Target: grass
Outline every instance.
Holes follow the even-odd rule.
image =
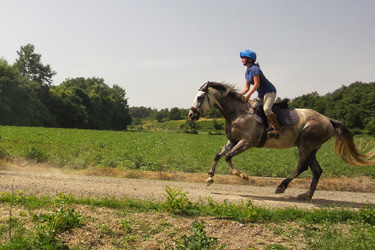
[[[334,223],[348,223],[353,221],[375,226],[375,208],[370,206],[365,207],[358,211],[342,208],[324,208],[317,210],[300,210],[291,208],[275,209],[270,209],[254,206],[250,200],[245,200],[239,204],[225,201],[220,203],[215,201],[209,197],[204,198],[197,202],[193,202],[188,199],[187,192],[183,192],[180,187],[166,187],[165,201],[161,202],[157,202],[150,200],[141,200],[129,198],[118,199],[111,197],[107,198],[77,197],[60,193],[54,197],[47,196],[43,197],[37,197],[32,195],[26,196],[21,192],[14,194],[2,192],[0,196],[0,202],[16,205],[21,205],[29,210],[34,210],[39,208],[60,206],[62,204],[69,206],[77,204],[98,207],[105,207],[113,209],[127,209],[128,212],[142,212],[163,211],[190,216],[211,216],[219,218],[229,218],[243,223],[260,221],[265,222],[276,222],[302,220],[308,223],[317,223],[321,222]]]
[[[302,210],[293,208],[271,209],[253,206],[251,200],[246,200],[241,203],[215,202],[208,197],[196,202],[190,201],[187,197],[187,193],[176,187],[166,187],[166,200],[160,202],[132,199],[124,197],[122,199],[108,198],[103,199],[59,194],[54,197],[45,197],[25,196],[22,192],[12,193],[1,193],[0,200],[2,207],[8,206],[10,211],[8,218],[2,217],[0,221],[0,249],[67,249],[69,243],[70,249],[92,249],[85,245],[78,245],[72,246],[68,239],[74,235],[74,231],[84,227],[84,232],[93,230],[100,235],[110,238],[115,247],[125,249],[138,249],[144,243],[162,236],[167,238],[170,243],[158,242],[159,246],[163,245],[170,249],[174,241],[174,249],[225,249],[226,245],[225,240],[207,233],[207,227],[214,226],[205,222],[213,218],[220,224],[225,221],[239,222],[239,228],[245,227],[249,230],[249,234],[259,226],[268,230],[269,237],[276,237],[283,239],[282,243],[274,243],[269,244],[259,241],[257,244],[265,249],[288,249],[289,244],[301,244],[310,249],[375,249],[375,208],[368,206],[357,211],[345,208],[326,208],[314,210]],[[115,210],[118,219],[113,222],[109,220],[94,222],[90,220],[92,213],[98,214],[104,208]],[[189,230],[178,233],[179,229],[174,224],[167,221],[172,218],[179,221],[189,218],[193,221]],[[158,220],[147,221],[147,215],[159,213]],[[16,214],[15,207],[20,208]],[[210,223],[216,223],[212,219]]]
[[[46,162],[57,167],[67,167],[75,169],[85,169],[89,166],[100,167],[108,167],[121,169],[169,172],[176,171],[190,173],[206,173],[211,165],[214,157],[228,139],[223,135],[195,134],[164,132],[123,132],[49,128],[19,127],[1,126],[0,131],[0,157],[23,158],[37,162]],[[296,148],[278,150],[253,148],[233,158],[234,165],[251,176],[285,177],[295,170],[298,159],[298,152]],[[324,177],[344,177],[367,176],[375,179],[375,166],[354,167],[346,165],[343,161],[336,156],[333,150],[333,140],[323,145],[317,157],[324,171]],[[230,170],[223,159],[217,167],[217,174],[230,174]],[[364,135],[364,141],[368,142],[373,148],[375,139]],[[312,176],[307,170],[303,177]]]
[[[205,227],[205,223],[203,219],[200,221],[194,222],[192,227],[190,231],[191,231],[192,235],[189,236],[185,235],[182,236],[181,239],[175,241],[176,246],[173,247],[173,249],[180,250],[190,249],[193,250],[202,250],[215,249],[217,244],[218,238],[214,237],[207,236],[205,230],[204,232]],[[221,244],[220,249],[224,249],[226,245],[222,245]]]
[[[65,249],[64,245],[59,238],[60,235],[65,232],[81,226],[81,215],[75,212],[74,208],[66,209],[62,204],[58,210],[31,216],[34,224],[33,230],[31,230],[25,225],[24,220],[12,215],[13,204],[20,202],[20,196],[5,194],[10,200],[11,205],[9,211],[8,229],[5,224],[0,224],[0,232],[8,231],[9,237],[1,237],[4,243],[0,244],[0,249]],[[23,217],[27,216],[26,212],[19,213]]]

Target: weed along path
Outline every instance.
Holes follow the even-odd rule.
[[[237,178],[233,176],[218,176],[216,183],[209,187],[203,182],[189,182],[142,179],[137,179],[80,175],[75,174],[53,168],[35,166],[20,166],[16,164],[7,164],[0,169],[0,191],[8,193],[22,191],[26,194],[31,194],[37,196],[54,196],[59,192],[80,197],[114,197],[119,198],[124,197],[160,201],[165,199],[166,187],[181,187],[191,201],[197,201],[201,198],[209,197],[216,201],[240,202],[249,199],[257,206],[275,207],[316,208],[334,206],[360,208],[366,205],[375,205],[375,180],[368,178],[345,179],[332,181],[321,179],[321,189],[316,191],[312,202],[303,202],[296,199],[297,195],[306,191],[311,179],[298,180],[283,194],[274,194],[275,189],[280,180],[260,178],[255,178],[245,183],[240,180],[242,184],[220,184],[220,179]],[[340,189],[340,185],[347,187],[347,191],[327,191],[327,189]],[[206,177],[202,173],[201,178]],[[366,190],[358,189],[360,187]]]

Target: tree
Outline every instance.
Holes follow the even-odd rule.
[[[113,114],[111,118],[111,125],[112,129],[118,130],[122,130],[126,129],[126,126],[132,123],[132,118],[129,113],[129,108],[127,98],[125,98],[126,94],[125,90],[119,86],[118,85],[114,85],[111,90],[111,95],[113,102]]]
[[[51,99],[50,88],[52,81],[52,77],[57,73],[52,70],[50,64],[43,65],[41,61],[41,55],[34,52],[36,48],[31,43],[21,47],[21,48],[17,53],[19,57],[16,61],[13,66],[18,69],[18,70],[25,79],[26,77],[33,91],[37,94],[39,99],[45,106],[49,107]]]
[[[167,117],[168,117],[169,110],[167,107],[166,109],[162,109],[159,111],[155,113],[154,112],[155,118],[158,122],[162,122],[163,119]]]
[[[35,46],[31,44],[26,45],[21,47],[20,51],[16,51],[19,57],[16,61],[14,65],[20,72],[22,76],[27,77],[30,82],[36,82],[43,86],[50,86],[52,82],[52,77],[57,73],[52,70],[50,64],[44,65],[41,62],[41,55],[34,52]]]
[[[58,86],[52,88],[53,98],[53,105],[50,110],[55,116],[61,127],[74,128],[101,129],[126,130],[127,125],[131,124],[131,119],[128,108],[125,90],[115,84],[112,89],[106,84],[102,78],[81,78],[68,79]]]
[[[44,104],[39,99],[36,92],[34,92],[34,87],[32,83],[28,82],[28,80],[20,74],[18,70],[11,66],[4,60],[0,60],[0,124],[4,125],[27,126],[46,126],[51,123],[52,118]]]
[[[219,109],[215,106],[211,109],[210,108],[207,118],[222,118],[222,114],[221,114]]]
[[[139,106],[141,107],[131,107],[129,108],[129,112],[133,119],[134,118],[140,118],[140,119],[144,118],[148,118],[153,116],[156,111],[150,108],[147,108],[143,106]]]
[[[181,119],[181,117],[180,110],[176,107],[173,108],[169,111],[168,116],[169,120],[177,120]]]
[[[305,108],[311,108],[327,116],[344,122],[344,124],[354,132],[360,132],[371,133],[371,129],[373,128],[373,122],[375,118],[375,83],[368,83],[356,82],[347,86],[343,86],[331,93],[329,93],[324,96],[319,96],[316,91],[293,99],[291,105],[292,107]]]

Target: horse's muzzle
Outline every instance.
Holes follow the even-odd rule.
[[[188,116],[190,120],[195,121],[199,119],[199,113],[197,109],[193,107],[191,107],[189,112]]]

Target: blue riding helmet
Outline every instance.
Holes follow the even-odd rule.
[[[241,52],[240,53],[240,57],[243,58],[241,57],[246,57],[251,59],[255,62],[256,61],[256,57],[257,57],[255,52],[251,50],[246,50]]]

